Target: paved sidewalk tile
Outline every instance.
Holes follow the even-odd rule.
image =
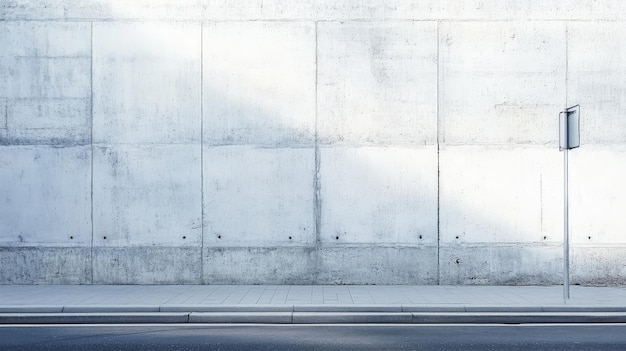
[[[387,305],[406,306],[422,311],[434,308],[447,306],[451,308],[467,307],[479,310],[488,306],[533,309],[563,305],[562,287],[558,286],[337,286],[321,285],[309,286],[243,285],[239,286],[229,285],[155,285],[151,286],[133,285],[0,285],[0,308],[44,306],[54,309],[61,307],[109,306],[250,306],[254,305],[291,306],[315,305],[359,306]],[[626,287],[593,287],[571,286],[571,298],[566,304],[573,306],[584,306],[589,308],[626,306]]]

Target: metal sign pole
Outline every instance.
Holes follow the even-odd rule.
[[[569,215],[568,211],[569,207],[568,198],[568,151],[567,147],[564,151],[564,235],[563,244],[564,256],[563,279],[563,293],[564,303],[566,303],[570,296],[569,275]]]
[[[564,152],[564,220],[563,257],[563,299],[566,304],[570,297],[569,270],[569,213],[568,190],[568,150],[579,147],[580,145],[580,129],[579,125],[580,115],[579,105],[568,108],[566,107],[559,117],[559,149]]]

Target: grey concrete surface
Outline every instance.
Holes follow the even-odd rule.
[[[289,324],[294,323],[294,317],[292,312],[211,312],[192,312],[189,316],[189,323],[253,323],[276,324]]]
[[[98,313],[94,312],[92,313],[48,313],[44,314],[38,313],[13,313],[9,314],[5,313],[0,313],[0,323],[5,324],[108,324],[131,323],[189,323],[189,313],[148,313],[130,312],[120,313],[108,312]]]
[[[571,299],[564,303],[560,286],[309,286],[234,286],[228,285],[210,286],[160,285],[150,286],[132,285],[118,286],[106,285],[52,286],[0,285],[0,323],[244,323],[314,324],[325,323],[586,323],[626,323],[626,287],[572,287]]]

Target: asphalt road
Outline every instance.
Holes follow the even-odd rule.
[[[515,325],[481,326],[472,325],[448,326],[364,325],[221,325],[149,325],[45,326],[0,326],[0,350],[225,350],[508,350],[626,350],[626,325],[596,325]]]

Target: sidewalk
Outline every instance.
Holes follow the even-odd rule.
[[[591,287],[571,286],[571,299],[564,304],[561,286],[351,286],[201,285],[158,285],[154,286],[136,285],[81,285],[77,286],[57,285],[0,285],[0,324],[25,323],[551,323],[626,322],[626,287]]]

